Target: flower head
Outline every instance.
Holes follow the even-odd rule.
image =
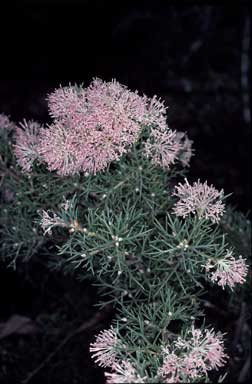
[[[173,131],[166,127],[166,129],[162,129],[161,130],[159,126],[151,128],[150,135],[145,144],[145,153],[147,158],[151,158],[151,162],[156,165],[163,167],[165,169],[169,169],[172,164],[177,160],[181,162],[183,166],[188,166],[190,159],[192,155],[192,141],[188,139],[186,134],[182,132]]]
[[[175,131],[170,130],[164,131],[155,128],[151,128],[150,136],[145,144],[145,153],[147,158],[151,158],[152,164],[159,165],[164,168],[169,169],[170,165],[174,163],[177,158],[179,152],[182,148],[181,144],[179,140],[177,140],[177,135]]]
[[[95,362],[96,362],[102,367],[113,367],[116,363],[116,355],[115,348],[119,341],[116,333],[114,329],[111,326],[111,329],[102,331],[96,337],[96,338],[95,342],[90,344],[90,352],[92,353],[92,357],[95,358]]]
[[[163,377],[164,378],[166,383],[175,383],[179,382],[179,372],[180,360],[178,356],[173,352],[172,352],[167,348],[163,348],[163,353],[164,357],[162,366],[160,367],[158,371],[158,375]]]
[[[223,214],[224,212],[224,205],[222,202],[224,190],[219,191],[212,186],[208,186],[206,181],[204,184],[198,182],[194,182],[192,186],[188,183],[187,179],[185,179],[185,184],[179,183],[175,188],[175,192],[172,194],[180,199],[178,201],[174,207],[174,213],[178,216],[186,217],[191,213],[196,213],[200,218],[204,218],[209,219],[213,222],[218,222]]]
[[[176,382],[174,383],[184,382],[193,379],[200,378],[210,370],[214,369],[218,369],[226,363],[227,356],[224,352],[223,345],[223,339],[221,333],[215,334],[213,330],[205,330],[195,329],[193,326],[184,337],[178,337],[173,346],[174,350],[172,351],[167,348],[163,348],[163,354],[164,356],[163,365],[159,368],[158,373],[165,381],[167,383]]]
[[[236,283],[244,284],[247,273],[248,269],[244,259],[240,255],[239,259],[235,259],[231,250],[227,250],[225,257],[219,260],[209,260],[205,266],[206,271],[209,272],[210,270],[209,277],[213,283],[215,282],[224,289],[225,286],[229,286],[232,290]]]
[[[175,344],[177,349],[178,347],[183,354],[183,358],[181,366],[181,372],[187,376],[194,378],[194,377],[198,377],[207,372],[208,370],[217,369],[225,364],[227,356],[224,352],[223,347],[223,337],[221,333],[215,334],[213,330],[203,330],[193,328],[189,332],[190,338],[183,338],[179,337]]]
[[[71,120],[75,115],[75,119],[79,115],[85,113],[86,105],[86,96],[85,92],[82,87],[74,86],[69,86],[61,87],[57,89],[48,96],[48,100],[49,112],[51,116],[55,119],[62,119]]]
[[[49,170],[52,171],[56,170],[59,175],[69,175],[74,174],[79,171],[80,167],[80,163],[82,159],[81,152],[81,136],[76,131],[72,136],[69,132],[65,124],[63,124],[59,121],[57,121],[49,127],[43,130],[39,140],[38,149],[39,154],[43,160],[46,163]]]
[[[50,236],[52,233],[52,228],[56,226],[65,227],[67,227],[68,226],[63,219],[60,218],[56,213],[52,212],[51,213],[50,215],[48,211],[43,210],[42,212],[41,223],[40,223],[42,228],[44,232],[44,234],[48,233]]]
[[[145,95],[144,98],[145,98],[147,105],[147,111],[144,117],[144,124],[154,127],[162,132],[166,131],[168,127],[166,119],[167,119],[166,113],[167,107],[165,107],[164,103],[162,100],[158,99],[156,95],[153,97],[148,99]]]
[[[141,124],[146,122],[151,113],[147,110],[147,98],[139,96],[136,92],[131,92],[124,86],[115,81],[105,82],[97,78],[87,88],[69,87],[60,88],[49,96],[49,110],[55,121],[41,136],[39,152],[50,170],[55,170],[61,175],[73,174],[81,171],[93,173],[104,169],[110,162],[118,160],[138,138],[141,130]]]
[[[34,161],[39,159],[38,146],[39,136],[42,126],[36,122],[32,121],[28,121],[24,120],[24,122],[20,124],[21,127],[16,127],[16,143],[14,146],[14,152],[17,158],[17,161],[24,171],[30,172]]]
[[[126,361],[121,361],[123,362],[117,363],[113,366],[113,371],[115,372],[111,373],[105,372],[105,376],[107,377],[106,384],[133,383],[144,383],[146,378],[147,377],[140,377],[137,373],[135,369],[130,362]]]

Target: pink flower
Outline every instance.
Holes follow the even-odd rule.
[[[183,351],[183,357],[181,363],[181,372],[187,376],[194,378],[199,377],[203,374],[206,374],[207,370],[218,369],[225,364],[227,356],[224,352],[223,347],[223,341],[221,333],[215,334],[213,330],[206,330],[202,331],[199,329],[195,329],[193,326],[189,333],[191,337],[187,339],[183,339],[179,337],[176,343],[175,342],[176,347]]]
[[[16,128],[16,143],[14,146],[14,152],[17,158],[17,161],[24,171],[30,172],[33,164],[35,160],[39,160],[38,145],[39,136],[41,128],[41,125],[36,122],[32,121],[28,121],[24,120],[25,122],[20,124],[21,128],[19,127]]]
[[[95,342],[90,344],[90,352],[92,353],[92,357],[95,358],[95,362],[102,367],[114,367],[116,362],[116,355],[115,348],[119,341],[115,331],[111,326],[111,329],[100,332],[96,338]]]
[[[240,255],[239,259],[235,259],[231,250],[227,250],[227,253],[223,259],[217,260],[209,260],[205,266],[206,271],[208,272],[210,271],[209,276],[212,282],[215,282],[224,289],[225,286],[229,286],[232,290],[236,283],[244,284],[247,273],[248,269],[244,259]],[[214,271],[209,270],[214,269]]]
[[[175,214],[184,218],[191,213],[196,213],[200,218],[204,218],[209,219],[213,222],[218,222],[220,219],[224,212],[224,205],[222,202],[224,192],[222,189],[220,192],[213,187],[212,185],[209,187],[206,182],[203,184],[199,182],[194,182],[192,187],[185,178],[185,185],[180,183],[175,187],[175,191],[173,195],[179,198],[173,209]]]
[[[53,212],[52,211],[50,215],[48,211],[43,210],[42,213],[41,223],[40,223],[42,228],[44,232],[44,234],[48,233],[50,236],[52,233],[52,228],[56,226],[67,227],[68,227],[68,224],[55,213]]]
[[[218,369],[224,365],[228,356],[224,353],[222,336],[220,333],[215,334],[213,330],[206,330],[202,331],[193,327],[191,328],[183,338],[179,337],[174,343],[174,349],[172,352],[167,348],[163,348],[164,359],[163,364],[158,371],[158,374],[164,379],[167,384],[172,382],[177,383],[188,381],[188,380],[200,378],[210,370],[214,369]]]
[[[152,127],[150,134],[150,138],[148,138],[145,144],[145,153],[147,158],[151,158],[151,162],[156,165],[159,165],[164,168],[169,169],[170,165],[173,164],[178,157],[178,153],[181,151],[182,147],[180,142],[177,138],[177,133],[171,130],[163,131]]]
[[[181,162],[183,166],[188,166],[190,159],[192,155],[192,141],[188,139],[186,134],[182,132],[173,131],[166,127],[166,129],[160,129],[159,127],[151,128],[150,135],[145,144],[145,153],[147,158],[151,158],[151,162],[156,165],[158,165],[168,170],[172,164],[177,160]]]
[[[114,372],[112,373],[105,372],[105,376],[107,377],[106,384],[133,383],[144,383],[146,378],[147,377],[140,377],[137,373],[135,369],[130,362],[126,361],[122,361],[121,363],[116,363],[113,367]]]
[[[151,114],[147,108],[147,98],[138,96],[137,92],[132,92],[115,81],[106,83],[96,78],[88,88],[69,87],[61,88],[49,96],[49,105],[50,113],[56,120],[41,136],[39,151],[44,161],[50,170],[56,170],[58,174],[63,175],[73,174],[81,171],[95,173],[104,169],[110,162],[118,160],[130,147],[138,138],[141,131],[141,126]]]
[[[61,87],[57,89],[48,96],[49,114],[55,119],[61,119],[63,118],[67,120],[74,115],[83,114],[86,108],[86,95],[85,90],[76,86],[71,86]]]
[[[113,80],[109,82],[104,82],[99,79],[94,79],[87,89],[76,86],[62,87],[56,90],[48,96],[49,106],[49,112],[55,121],[45,129],[32,130],[31,123],[25,123],[24,132],[18,130],[17,137],[16,152],[19,163],[25,171],[30,171],[33,162],[37,159],[45,163],[50,171],[55,171],[60,175],[71,175],[81,172],[86,172],[94,174],[105,169],[110,162],[119,160],[140,137],[143,128],[147,126],[150,130],[150,137],[145,145],[146,155],[151,158],[152,162],[167,168],[176,160],[180,160],[184,167],[188,165],[192,153],[191,142],[184,133],[179,133],[169,130],[166,121],[166,108],[163,102],[156,97],[150,98],[138,95],[137,91],[132,92],[126,87]]]
[[[173,352],[170,352],[168,348],[164,348],[163,350],[164,358],[163,365],[159,368],[158,373],[158,375],[163,377],[164,379],[165,377],[165,383],[175,383],[179,382],[179,372],[180,360],[178,356]]]
[[[41,134],[39,139],[38,150],[39,154],[45,163],[46,163],[49,170],[52,171],[56,170],[59,175],[69,175],[74,174],[80,170],[82,157],[81,154],[81,142],[82,138],[81,135],[76,132],[72,135],[69,132],[65,124],[63,124],[59,121],[57,121],[49,127],[43,130]]]
[[[166,131],[168,127],[166,119],[167,119],[166,113],[167,107],[165,107],[164,103],[162,100],[158,99],[156,95],[155,96],[150,99],[151,98],[148,99],[145,95],[144,97],[147,103],[147,112],[144,119],[143,123],[152,127],[155,127],[162,132]]]

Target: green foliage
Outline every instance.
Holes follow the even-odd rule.
[[[1,247],[1,257],[11,266],[15,268],[18,262],[28,261],[32,257],[39,257],[46,254],[49,259],[48,265],[51,270],[60,270],[65,274],[74,274],[79,280],[91,279],[98,288],[100,301],[97,305],[101,307],[111,303],[118,309],[114,324],[127,348],[127,354],[138,369],[139,374],[143,376],[147,373],[154,384],[156,372],[161,363],[158,357],[162,343],[172,343],[173,337],[180,333],[191,323],[202,320],[204,316],[200,299],[205,292],[208,285],[204,266],[208,259],[217,260],[223,258],[227,247],[242,255],[249,260],[251,256],[251,223],[245,216],[229,207],[219,226],[193,215],[184,220],[178,218],[170,212],[174,202],[172,191],[176,182],[186,174],[184,170],[176,168],[166,171],[153,165],[143,156],[141,147],[136,146],[126,155],[122,159],[96,175],[83,174],[70,177],[61,177],[39,165],[31,174],[24,174],[16,164],[12,149],[12,131],[2,130],[1,151],[1,223],[0,232],[3,239]],[[117,350],[119,357],[125,358],[125,347]],[[249,297],[250,286],[247,282],[244,296]],[[44,228],[44,234],[40,225],[41,220]]]

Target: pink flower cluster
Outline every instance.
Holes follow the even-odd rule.
[[[114,329],[111,326],[111,329],[105,330],[99,333],[96,337],[96,338],[95,342],[90,344],[90,352],[92,353],[92,357],[94,358],[96,363],[102,367],[114,367],[117,362],[116,359],[116,355],[115,348],[118,343],[118,338],[116,333]]]
[[[22,168],[25,172],[30,172],[33,164],[35,160],[39,160],[38,144],[40,132],[42,128],[41,125],[36,122],[32,121],[28,121],[24,120],[24,122],[20,124],[20,127],[16,127],[16,143],[14,146],[14,152],[18,163]]]
[[[167,348],[163,348],[163,354],[164,358],[163,361],[163,365],[159,368],[158,372],[158,376],[161,376],[165,381],[165,383],[175,383],[179,382],[180,376],[180,371],[179,373],[180,365],[180,360],[178,356],[173,352],[172,352]]]
[[[137,374],[136,370],[132,365],[131,363],[126,360],[127,361],[122,361],[120,364],[118,363],[113,366],[113,368],[114,372],[111,373],[105,372],[105,376],[107,377],[106,384],[113,384],[126,383],[124,384],[133,383],[137,383],[141,384],[146,382],[145,381],[146,377],[141,377]]]
[[[163,364],[157,373],[163,378],[165,383],[172,383],[187,382],[192,379],[200,378],[210,370],[214,369],[218,369],[224,365],[228,356],[224,353],[222,336],[220,333],[215,334],[213,330],[203,330],[192,328],[185,337],[178,337],[174,344],[174,350],[170,352],[169,348],[164,348],[163,353],[164,357]]]
[[[49,128],[43,131],[39,146],[39,152],[50,170],[55,170],[61,175],[73,174],[82,171],[94,174],[98,171],[103,170],[110,162],[119,160],[122,156],[139,137],[143,124],[149,124],[154,121],[158,124],[165,124],[165,108],[157,99],[150,101],[146,96],[140,97],[137,92],[131,92],[124,86],[115,81],[105,82],[97,78],[87,88],[69,87],[60,88],[49,96],[49,110],[55,121]]]
[[[158,369],[156,379],[162,379],[162,382],[171,383],[188,382],[188,380],[199,379],[206,375],[209,370],[218,369],[224,365],[228,357],[224,352],[223,343],[223,337],[221,333],[215,334],[214,330],[205,330],[195,329],[193,325],[186,333],[184,337],[179,337],[174,341],[172,350],[167,347],[163,347],[162,353],[163,357],[163,365]],[[103,331],[97,336],[95,342],[91,344],[90,350],[97,363],[102,367],[111,367],[112,373],[104,372],[107,379],[106,384],[127,383],[144,383],[148,378],[147,376],[141,377],[137,372],[133,365],[127,360],[117,360],[116,355],[116,348],[119,346],[127,351],[125,347],[117,336],[115,331],[113,328]]]
[[[179,133],[169,130],[166,121],[166,108],[163,102],[156,97],[150,98],[138,95],[137,91],[132,93],[127,87],[115,81],[105,82],[99,79],[94,79],[90,85],[86,88],[75,86],[70,86],[57,89],[48,96],[50,114],[54,120],[52,124],[45,128],[40,127],[37,123],[32,122],[24,123],[21,128],[17,128],[15,152],[19,163],[24,170],[29,172],[35,159],[45,163],[50,171],[55,171],[60,175],[72,175],[83,171],[94,174],[106,168],[110,162],[119,160],[139,138],[143,127],[146,126],[150,127],[150,137],[145,146],[145,153],[155,163],[167,168],[177,159],[186,167],[192,154],[191,142],[184,133]]]
[[[145,115],[144,124],[149,125],[147,126],[155,127],[160,130],[164,132],[167,128],[167,123],[166,119],[167,119],[166,113],[167,107],[165,107],[164,102],[160,99],[158,99],[156,95],[151,98],[147,98],[144,94],[143,99],[145,101],[147,110]]]
[[[188,166],[192,155],[192,141],[188,139],[187,135],[182,132],[171,131],[167,126],[166,129],[161,129],[156,127],[152,127],[150,132],[150,136],[147,140],[145,144],[145,153],[147,158],[150,158],[152,163],[160,166],[168,170],[173,163],[177,160],[181,161],[183,166]]]
[[[198,182],[194,182],[192,186],[188,183],[187,179],[185,179],[185,184],[179,183],[175,188],[173,195],[179,198],[173,209],[174,213],[178,216],[182,216],[184,218],[190,214],[190,213],[197,214],[199,218],[209,219],[213,222],[218,222],[223,214],[225,205],[221,202],[224,196],[224,192],[222,189],[220,192],[212,186],[208,186],[206,181],[204,184]]]
[[[210,270],[209,277],[212,282],[216,283],[224,289],[225,286],[229,286],[232,290],[236,283],[244,284],[248,269],[244,259],[240,255],[239,259],[235,259],[231,250],[227,250],[225,257],[219,260],[209,260],[205,266],[206,271],[209,272]]]

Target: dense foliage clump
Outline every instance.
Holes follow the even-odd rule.
[[[247,277],[250,252],[250,223],[242,215],[225,205],[226,195],[213,186],[199,180],[190,184],[186,177],[190,160],[193,154],[192,143],[184,132],[178,132],[169,128],[166,121],[166,109],[163,102],[155,97],[151,99],[129,90],[115,81],[107,83],[96,78],[88,88],[71,86],[55,90],[49,97],[49,110],[54,122],[46,127],[29,120],[17,126],[4,115],[0,118],[1,148],[2,202],[4,207],[1,214],[2,258],[15,268],[32,258],[46,257],[51,272],[58,270],[70,275],[76,275],[80,280],[91,279],[98,288],[100,308],[115,307],[116,312],[111,329],[100,332],[89,349],[98,364],[106,369],[107,383],[209,382],[213,370],[217,371],[227,363],[228,356],[225,350],[225,335],[210,326],[202,304],[207,293],[225,289],[229,300],[236,297],[234,291],[242,285],[242,295],[248,295]]]

